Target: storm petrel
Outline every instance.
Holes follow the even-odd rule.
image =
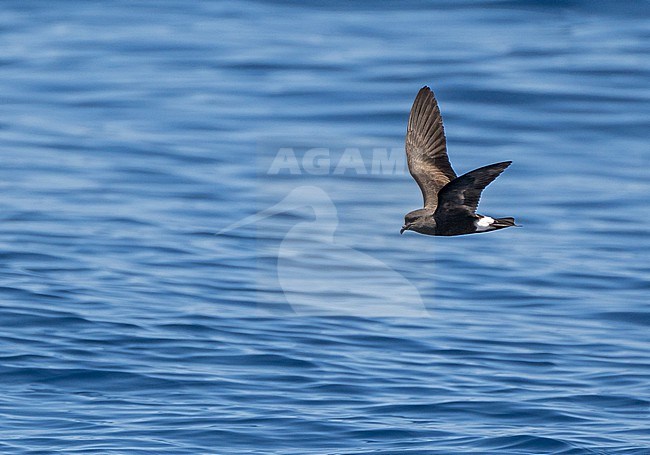
[[[482,191],[511,164],[511,160],[482,167],[457,177],[449,161],[446,148],[446,141],[441,114],[433,92],[426,86],[419,91],[411,108],[406,137],[406,152],[409,171],[417,183],[423,195],[424,207],[410,212],[405,217],[405,223],[402,227],[400,233],[410,230],[423,234],[439,236],[451,236],[491,231],[516,225],[513,217],[494,218],[477,214],[476,211]]]

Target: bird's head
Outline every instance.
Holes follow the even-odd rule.
[[[432,235],[435,234],[436,223],[434,219],[432,211],[425,209],[420,209],[409,212],[405,216],[405,221],[400,231],[400,234],[407,230],[411,230],[419,233]]]

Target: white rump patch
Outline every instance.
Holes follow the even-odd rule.
[[[483,216],[474,222],[477,232],[481,232],[485,231],[490,230],[490,226],[496,221],[492,218],[487,216]]]

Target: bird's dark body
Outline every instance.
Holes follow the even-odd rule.
[[[482,167],[458,177],[453,170],[448,158],[442,118],[433,92],[427,87],[423,87],[417,95],[410,113],[406,138],[406,151],[409,170],[423,193],[424,207],[407,213],[402,231],[411,230],[422,234],[440,236],[452,236],[491,231],[515,226],[514,218],[494,218],[478,215],[476,211],[482,191],[512,163],[508,161]]]
[[[459,216],[456,216],[453,223],[446,222],[446,220],[436,220],[436,227],[434,235],[443,236],[454,236],[477,232],[475,226],[474,227],[475,218],[463,215]]]

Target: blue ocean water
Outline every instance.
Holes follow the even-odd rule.
[[[9,0],[0,16],[0,90],[4,114],[0,120],[0,453],[209,454],[583,454],[650,453],[649,224],[650,6],[648,2],[493,0],[374,2],[180,2],[45,2]],[[415,94],[425,84],[434,88],[443,112],[451,161],[458,173],[503,160],[515,163],[485,191],[479,212],[494,216],[515,216],[523,228],[457,238],[438,238],[398,233],[405,213],[421,206],[420,193],[400,162],[407,116]]]

